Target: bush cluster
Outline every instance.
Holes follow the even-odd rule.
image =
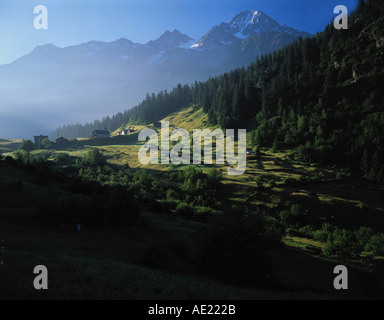
[[[384,255],[384,234],[379,233],[375,234],[372,229],[366,227],[362,227],[358,230],[353,232],[335,227],[327,223],[322,225],[321,229],[314,232],[313,235],[314,239],[326,243],[323,249],[323,253],[327,256],[334,256],[355,257],[360,255],[362,251],[372,252],[377,255]]]

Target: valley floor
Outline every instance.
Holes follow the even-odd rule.
[[[280,250],[271,250],[270,254],[276,268],[273,274],[273,286],[260,289],[235,286],[203,275],[195,266],[195,235],[203,227],[203,223],[189,220],[169,214],[158,214],[146,208],[141,209],[142,222],[139,226],[122,228],[86,227],[78,233],[74,226],[63,228],[42,223],[35,216],[41,204],[48,199],[60,199],[68,196],[68,191],[59,183],[43,186],[37,184],[33,177],[21,169],[2,164],[0,168],[0,239],[4,244],[3,263],[0,267],[0,298],[49,299],[324,299],[383,298],[383,287],[377,283],[378,268],[383,265],[383,258],[364,251],[361,256],[346,260],[326,257],[321,253],[324,243],[314,240],[297,230],[288,230],[283,242],[285,247]],[[298,203],[306,209],[306,223],[314,229],[319,229],[325,221],[345,229],[356,230],[362,226],[370,227],[376,232],[384,232],[384,219],[383,188],[366,180],[338,174],[336,169],[295,162],[289,152],[275,154],[265,150],[259,159],[248,159],[247,173],[239,177],[224,176],[221,198],[226,198],[229,204],[245,204],[251,208],[277,210],[291,204]],[[132,168],[140,168],[136,161],[138,145],[106,145],[97,147],[107,156],[110,163],[122,165],[128,162]],[[346,293],[333,290],[333,268],[340,263],[350,267],[350,290]],[[32,288],[33,268],[40,264],[48,266],[50,274],[50,289],[45,293],[37,292]],[[153,174],[161,176],[170,169],[159,166],[149,168]],[[79,149],[65,152],[71,156],[81,156],[87,149]],[[219,170],[226,171],[225,167],[217,166]]]

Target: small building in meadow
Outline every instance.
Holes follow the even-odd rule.
[[[71,146],[71,141],[63,137],[61,137],[57,139],[55,143],[55,147],[58,149],[65,149]]]
[[[110,133],[105,127],[104,130],[97,130],[93,131],[91,135],[92,139],[101,139],[110,138]]]

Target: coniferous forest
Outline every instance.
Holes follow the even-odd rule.
[[[290,45],[274,53],[261,57],[248,67],[240,69],[212,78],[205,82],[196,82],[192,85],[179,85],[170,92],[165,91],[147,96],[139,105],[126,111],[93,123],[84,125],[71,125],[56,129],[60,134],[69,138],[86,137],[96,128],[106,127],[110,130],[115,130],[126,123],[149,124],[159,120],[182,107],[195,104],[203,108],[209,117],[210,124],[232,129],[245,128],[251,133],[252,144],[262,147],[274,147],[282,149],[295,149],[298,160],[335,164],[359,171],[368,178],[380,181],[384,181],[384,94],[383,90],[384,76],[384,28],[384,6],[380,0],[360,1],[358,8],[349,17],[349,30],[336,30],[330,23],[322,33],[306,39],[300,38]]]

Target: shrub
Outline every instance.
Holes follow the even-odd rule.
[[[194,208],[185,203],[179,203],[176,208],[176,209],[175,213],[180,216],[188,218],[193,218],[194,214]]]
[[[152,188],[151,186],[152,191],[153,191],[157,194],[161,194],[163,191],[163,186],[161,182],[160,183],[159,179],[153,179],[152,182]]]
[[[314,232],[313,236],[316,241],[325,242],[327,242],[330,237],[332,237],[332,235],[335,229],[335,227],[328,223],[324,223],[321,229]]]
[[[66,153],[60,153],[55,155],[55,160],[59,163],[64,164],[71,163],[73,158],[68,154]]]
[[[363,227],[361,227],[355,234],[358,242],[359,244],[362,248],[366,248],[370,240],[373,235],[373,232],[371,228]]]
[[[207,182],[209,187],[211,187],[215,188],[222,180],[222,172],[214,168],[210,168],[207,173]]]
[[[25,164],[30,164],[31,162],[31,155],[29,151],[19,150],[13,154],[13,158],[17,161],[20,161]]]
[[[168,189],[166,193],[166,199],[169,200],[173,200],[177,199],[177,195],[175,191],[172,189]]]
[[[171,171],[170,176],[170,181],[177,182],[182,182],[184,176],[182,171]]]
[[[217,211],[211,208],[207,207],[196,207],[195,210],[195,218],[199,220],[200,221],[206,221],[208,217],[212,216],[218,213],[217,212]]]
[[[84,155],[82,159],[83,163],[83,164],[93,166],[104,166],[106,163],[106,159],[104,155],[97,149],[92,149]]]
[[[134,181],[138,186],[143,187],[150,188],[152,187],[153,177],[144,169],[140,169],[140,170],[135,172],[133,178]]]
[[[328,256],[337,256],[352,257],[357,256],[362,252],[362,247],[359,245],[354,233],[346,230],[335,229],[331,237],[328,238],[328,240],[323,249],[323,253]]]
[[[371,228],[362,227],[357,231],[353,232],[337,228],[327,223],[323,225],[321,230],[317,230],[313,235],[314,239],[326,243],[323,249],[323,253],[328,256],[338,256],[351,257],[360,255],[362,250],[372,251],[376,254],[384,254],[384,235],[382,234],[374,235]]]
[[[217,198],[216,194],[222,177],[221,172],[214,169],[210,169],[207,175],[203,174],[202,170],[201,170],[194,166],[187,166],[182,172],[183,176],[182,183],[180,190],[183,192],[179,199],[188,204],[195,206],[212,206],[217,205]]]
[[[307,237],[313,237],[314,235],[314,231],[312,226],[308,225],[305,226],[299,229],[299,233]]]
[[[336,244],[330,240],[328,240],[325,244],[322,250],[324,254],[325,255],[329,257],[337,255],[338,251],[338,248]]]
[[[48,152],[41,152],[33,156],[31,156],[30,161],[32,163],[40,165],[47,161],[49,159],[50,155],[50,153]]]
[[[35,146],[32,141],[28,140],[23,140],[19,147],[19,150],[29,152],[33,151],[35,148]]]
[[[144,202],[150,202],[153,198],[149,192],[144,188],[141,188],[141,186],[136,194],[136,197],[139,201]]]
[[[41,143],[39,147],[42,149],[50,149],[51,147],[51,141],[47,138],[45,138]]]
[[[372,236],[368,244],[367,245],[367,249],[371,251],[373,251],[374,254],[384,256],[384,234],[378,234]]]

